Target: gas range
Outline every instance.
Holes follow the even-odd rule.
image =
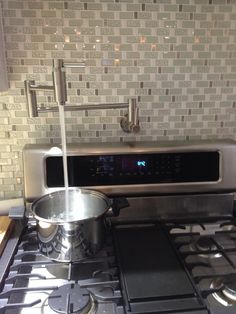
[[[13,314],[28,314],[33,310],[35,314],[49,313],[107,313],[111,314],[140,313],[209,313],[213,314],[226,313],[235,313],[236,306],[235,295],[236,263],[236,221],[226,220],[220,223],[181,224],[157,222],[125,224],[118,224],[112,227],[111,234],[108,234],[103,248],[94,257],[87,260],[75,263],[65,263],[55,262],[41,255],[38,248],[34,222],[30,222],[21,235],[21,239],[17,246],[17,250],[8,266],[6,277],[0,295],[0,313]]]
[[[104,192],[115,201],[122,203],[125,198],[129,206],[120,210],[119,217],[106,217],[106,236],[102,249],[92,257],[71,263],[64,263],[50,260],[39,252],[35,220],[28,214],[31,202],[36,198],[61,188],[60,154],[54,148],[47,146],[27,146],[24,152],[26,218],[17,217],[14,232],[8,242],[1,258],[0,269],[1,274],[0,313],[12,314],[29,313],[41,313],[136,314],[153,313],[214,314],[235,313],[236,307],[236,219],[234,219],[234,192],[236,188],[235,168],[231,166],[236,157],[236,143],[229,141],[180,144],[169,143],[162,146],[151,143],[125,144],[85,146],[78,148],[70,146],[69,153],[70,185],[78,184],[81,179],[77,177],[81,170],[87,187]]]

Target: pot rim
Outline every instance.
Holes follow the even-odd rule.
[[[66,189],[61,189],[44,195],[37,199],[31,204],[31,208],[30,209],[34,218],[39,221],[42,222],[49,224],[58,225],[62,225],[72,223],[80,223],[91,220],[96,220],[101,217],[108,211],[112,204],[111,200],[104,194],[95,190],[93,190],[75,187],[70,187],[69,186],[68,191],[80,191],[84,193],[82,194],[90,194],[95,196],[103,200],[106,204],[105,208],[102,213],[97,214],[99,215],[95,215],[92,217],[90,217],[82,219],[62,220],[58,219],[48,219],[40,216],[35,212],[37,204],[44,199],[46,199],[56,194],[61,194],[66,191],[64,190]]]

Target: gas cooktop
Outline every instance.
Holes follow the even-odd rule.
[[[33,310],[35,314],[41,313],[107,313],[111,314],[140,313],[209,313],[213,314],[226,313],[235,313],[236,307],[236,221],[228,220],[220,223],[180,224],[169,222],[114,224],[109,230],[103,249],[95,257],[75,263],[65,263],[55,262],[41,255],[38,249],[34,222],[32,221],[24,230],[6,271],[4,281],[1,282],[2,290],[0,294],[0,313],[12,314],[29,313]],[[5,261],[3,253],[1,264]]]

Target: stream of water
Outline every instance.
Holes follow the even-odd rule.
[[[59,106],[59,114],[61,133],[62,150],[63,166],[64,181],[65,193],[65,217],[68,217],[69,215],[69,195],[68,187],[69,189],[68,179],[68,175],[67,158],[67,154],[66,137],[65,118],[64,106],[60,105]]]

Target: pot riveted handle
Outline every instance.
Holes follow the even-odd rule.
[[[130,205],[127,199],[123,197],[119,197],[117,198],[113,198],[112,203],[112,211],[113,215],[111,215],[115,217],[119,216],[120,210],[120,209],[125,208],[130,206]]]

